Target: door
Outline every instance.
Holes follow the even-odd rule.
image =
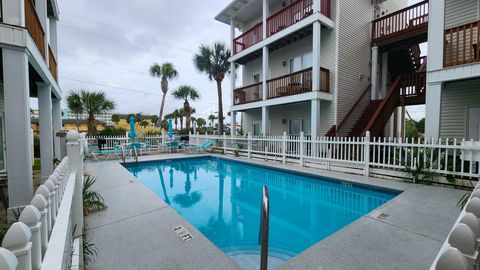
[[[468,117],[467,134],[467,138],[468,140],[472,139],[475,141],[479,141],[480,139],[480,107],[470,107],[468,110]]]
[[[254,122],[253,125],[253,134],[254,136],[258,136],[260,135],[261,123],[259,122]]]

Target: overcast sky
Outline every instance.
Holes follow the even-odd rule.
[[[206,75],[198,73],[194,68],[192,58],[201,43],[211,44],[215,41],[222,41],[229,47],[229,27],[212,19],[230,0],[213,0],[165,1],[137,0],[133,1],[105,0],[100,1],[86,0],[61,0],[59,4],[61,13],[58,29],[60,85],[65,95],[71,90],[84,89],[105,91],[108,96],[116,102],[118,112],[140,112],[144,114],[158,114],[161,99],[160,80],[149,76],[148,69],[152,63],[173,62],[179,73],[179,77],[171,82],[165,106],[165,114],[183,106],[183,102],[174,99],[171,94],[172,90],[184,83],[196,88],[201,93],[201,99],[191,104],[204,117],[217,110],[216,88],[214,83],[209,81]],[[224,80],[224,110],[229,109],[230,89],[229,77]]]
[[[229,26],[214,20],[214,16],[232,0],[187,0],[181,1],[153,0],[136,0],[132,1],[122,0],[61,0],[59,4],[61,13],[58,28],[59,62],[60,85],[65,95],[71,90],[87,89],[103,91],[117,103],[116,112],[128,113],[158,114],[161,99],[160,80],[149,76],[148,69],[152,63],[173,62],[181,76],[171,82],[164,112],[169,113],[175,109],[182,107],[183,102],[174,99],[171,94],[172,90],[183,84],[188,84],[199,90],[202,99],[191,104],[197,111],[197,115],[205,117],[217,110],[217,98],[215,84],[209,81],[205,75],[197,72],[194,68],[192,58],[201,43],[211,44],[215,41],[222,41],[229,47]],[[231,102],[230,79],[226,78],[223,83],[224,95],[224,110],[228,111]],[[411,114],[421,116],[423,108],[411,108]],[[409,0],[410,3],[419,1]]]

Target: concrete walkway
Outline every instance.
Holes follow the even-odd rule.
[[[258,164],[265,164],[284,169],[336,178],[361,184],[374,185],[403,191],[403,193],[371,213],[361,218],[282,265],[278,269],[428,269],[460,212],[456,204],[465,191],[432,186],[416,185],[399,182],[369,178],[361,176],[328,172],[294,166],[246,160]],[[138,181],[116,161],[87,162],[87,170],[98,179],[95,187],[104,197],[109,208],[104,211],[90,214],[87,221],[92,231],[92,235],[99,252],[96,262],[86,269],[239,269],[235,263],[159,198]],[[183,225],[194,237],[191,241],[183,242],[172,229],[178,225]],[[160,157],[145,156],[142,160],[157,159]],[[386,214],[383,219],[377,218],[380,213]]]

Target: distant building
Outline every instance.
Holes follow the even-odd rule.
[[[95,119],[98,121],[100,121],[104,122],[107,126],[110,126],[114,124],[111,120],[113,114],[115,114],[116,113],[108,112],[107,113],[103,113],[101,114],[95,115]],[[62,118],[65,119],[77,119],[77,115],[71,112],[67,109],[63,109],[62,112]],[[88,119],[88,114],[80,114],[78,117],[79,119],[86,120]]]
[[[87,132],[88,130],[88,121],[83,119],[78,120],[74,119],[64,119],[62,122],[62,130],[67,132],[71,130],[76,130],[80,132]],[[40,128],[38,118],[32,118],[31,121],[31,127],[35,135],[40,133]],[[105,129],[107,125],[106,124],[106,123],[100,120],[96,120],[97,127],[97,131],[101,131]],[[77,129],[77,125],[78,123],[78,127]]]

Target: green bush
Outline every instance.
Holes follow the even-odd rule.
[[[103,130],[98,132],[97,135],[102,136],[112,136],[125,135],[127,131],[126,129],[118,127],[112,126],[108,126]]]

